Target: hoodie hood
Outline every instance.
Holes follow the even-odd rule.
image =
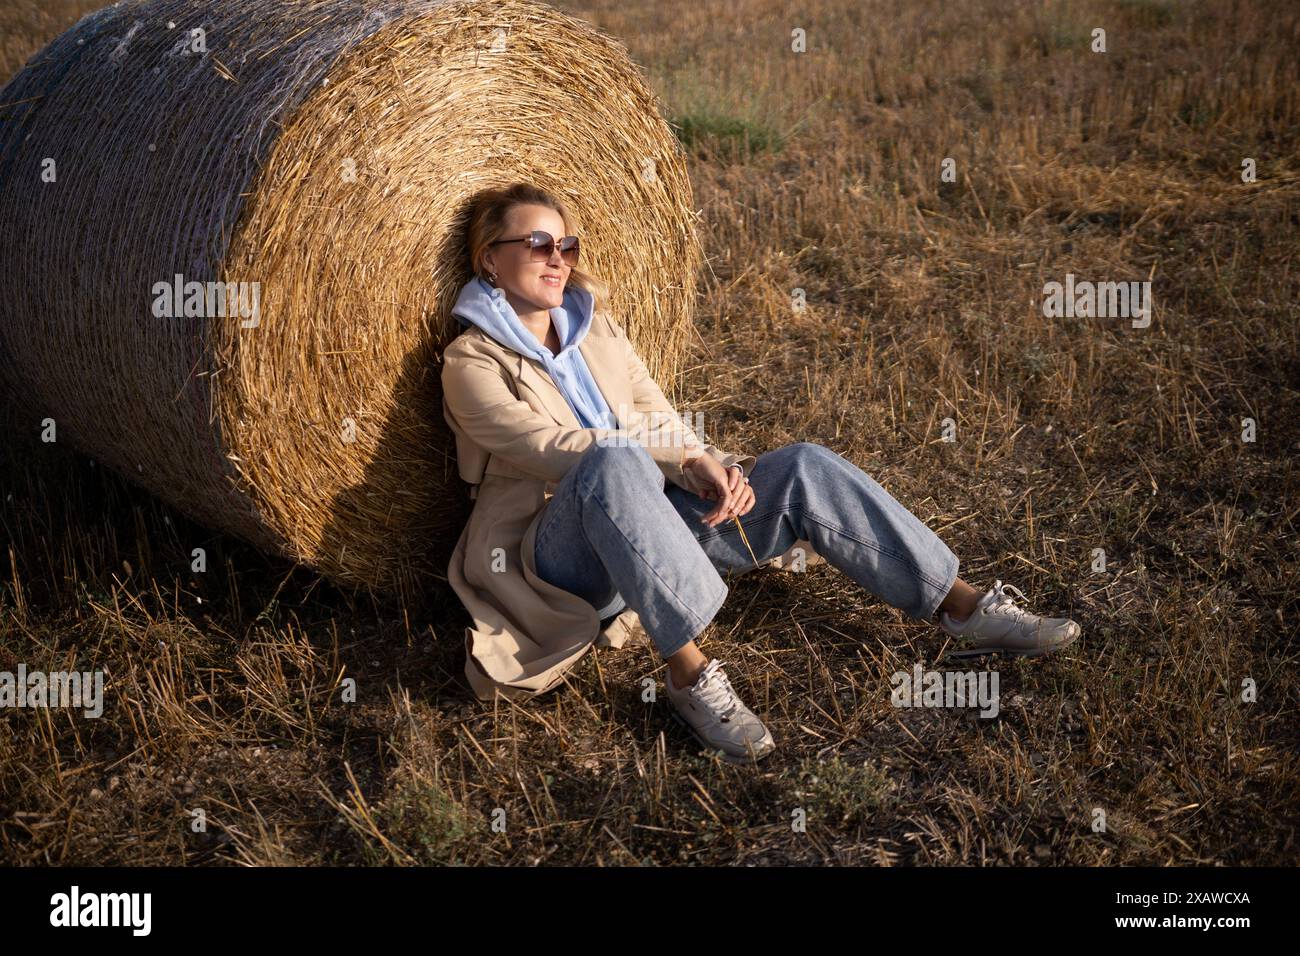
[[[540,361],[542,351],[549,352],[521,322],[502,289],[493,287],[480,277],[476,276],[463,287],[452,312],[462,324],[473,324],[501,344],[520,354]],[[594,300],[590,292],[578,286],[566,285],[561,305],[549,310],[561,344],[557,359],[578,346],[592,325]]]
[[[540,362],[546,369],[583,427],[614,429],[618,426],[578,347],[590,328],[594,317],[594,298],[589,291],[578,286],[566,285],[560,306],[548,310],[561,345],[559,352],[553,355],[523,324],[502,290],[491,285],[476,275],[462,289],[451,312],[462,324],[475,326],[500,344],[523,356]]]

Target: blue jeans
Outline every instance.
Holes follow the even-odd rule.
[[[667,481],[645,447],[635,443],[622,446],[592,445],[558,484],[538,527],[534,559],[540,578],[589,602],[604,618],[631,606],[663,658],[669,657],[705,629],[729,593],[720,573],[754,570],[754,562],[732,520],[711,528],[699,521],[717,505]],[[754,508],[740,519],[755,556],[761,562],[783,554],[799,540],[807,540],[826,561],[873,594],[918,620],[929,620],[957,578],[958,559],[937,535],[855,465],[819,444],[799,442],[759,455],[749,477],[755,496]]]

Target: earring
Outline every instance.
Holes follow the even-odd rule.
[[[498,273],[494,272],[489,273],[490,280],[494,286],[497,285],[497,274]]]

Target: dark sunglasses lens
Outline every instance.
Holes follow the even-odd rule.
[[[542,261],[549,260],[555,248],[555,240],[550,234],[543,231],[534,231],[531,236],[532,255],[535,261]],[[577,264],[579,252],[578,237],[571,236],[562,238],[559,243],[562,260],[571,266]]]
[[[577,263],[579,255],[579,240],[575,235],[561,239],[560,246],[562,259],[571,266]]]
[[[530,245],[534,262],[549,259],[554,247],[554,239],[550,234],[542,231],[534,231],[531,235]]]

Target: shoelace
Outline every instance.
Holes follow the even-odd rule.
[[[1014,599],[1018,598],[1027,602],[1028,598],[1024,593],[1014,586],[1008,584],[1004,585],[1000,580],[996,580],[993,589],[996,596],[989,606],[989,611],[1007,613],[1014,619],[1024,618],[1028,613],[1027,609],[1017,606]]]
[[[710,662],[690,690],[691,695],[719,717],[720,721],[727,721],[739,705],[739,700],[733,689],[720,661],[716,659]]]

